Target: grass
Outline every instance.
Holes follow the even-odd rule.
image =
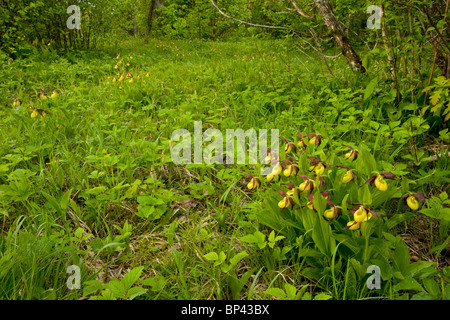
[[[384,97],[386,103],[361,99],[369,79],[353,74],[342,59],[331,62],[334,78],[327,74],[325,69],[296,50],[293,44],[284,40],[248,40],[238,42],[174,41],[153,40],[148,45],[138,41],[124,42],[120,48],[105,48],[99,51],[75,52],[63,57],[52,51],[45,51],[26,58],[2,64],[0,79],[0,116],[2,145],[0,149],[0,198],[2,225],[0,268],[0,299],[77,299],[89,297],[80,290],[68,291],[66,268],[72,264],[82,265],[82,284],[96,278],[104,282],[121,277],[134,267],[144,266],[142,279],[165,278],[163,287],[147,287],[142,299],[267,299],[272,296],[263,293],[270,288],[283,288],[288,283],[314,297],[321,293],[337,299],[361,299],[373,296],[348,268],[349,260],[342,260],[338,253],[333,260],[333,280],[311,278],[305,271],[307,260],[294,254],[282,257],[275,250],[285,248],[282,240],[273,247],[258,247],[238,240],[259,230],[268,236],[271,230],[259,222],[255,214],[261,207],[264,195],[247,191],[242,175],[250,170],[246,165],[174,165],[170,158],[171,133],[183,128],[193,132],[193,121],[202,121],[203,128],[232,129],[280,129],[280,136],[291,136],[298,131],[320,131],[329,142],[356,143],[363,141],[372,146],[378,160],[392,161],[412,152],[411,137],[403,127],[388,124],[402,116],[388,111],[389,97]],[[134,83],[128,77],[119,83],[116,66],[118,53],[125,61],[129,61]],[[236,262],[231,271],[225,273],[221,267],[244,249],[249,256]],[[29,103],[50,113],[42,119],[30,117]],[[226,254],[223,264],[216,264],[204,257],[211,252]],[[36,95],[44,89],[47,96],[55,89],[60,93],[56,99],[39,100]],[[23,100],[21,106],[11,108],[13,95]],[[424,122],[414,126],[420,136],[426,131]],[[388,296],[391,288],[387,285],[379,296]],[[77,228],[82,228],[82,237],[75,235]],[[448,169],[448,161],[441,165],[440,170]],[[376,126],[387,130],[373,131]]]

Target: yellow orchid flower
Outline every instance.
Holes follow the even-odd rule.
[[[387,182],[385,181],[381,175],[377,175],[376,179],[374,181],[375,186],[381,191],[386,191],[388,188]]]
[[[413,210],[418,210],[419,207],[419,203],[416,198],[412,195],[411,195],[406,198],[407,205]]]
[[[342,183],[346,184],[347,183],[353,180],[354,177],[352,171],[350,170],[348,170],[344,175],[342,178]]]
[[[347,223],[347,225],[348,229],[352,230],[356,230],[360,228],[361,223],[359,223],[355,221],[351,221]]]

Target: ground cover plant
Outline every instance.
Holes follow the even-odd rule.
[[[247,1],[233,1],[227,8],[222,1],[160,1],[148,35],[147,10],[155,1],[118,1],[111,18],[119,23],[111,30],[95,28],[105,22],[93,19],[109,7],[102,1],[89,12],[90,34],[64,33],[65,25],[52,25],[51,14],[61,14],[66,20],[66,3],[52,6],[45,1],[1,2],[1,27],[7,30],[0,39],[0,233],[0,299],[137,299],[141,300],[212,299],[350,300],[361,299],[450,299],[449,233],[450,211],[448,194],[449,172],[449,82],[441,56],[445,50],[446,6],[415,1],[404,7],[392,7],[391,1],[384,2],[388,29],[360,30],[358,19],[362,14],[348,1],[330,2],[337,17],[358,35],[351,39],[365,69],[354,70],[319,17],[299,23],[298,16],[276,15],[276,10],[300,1],[264,1],[260,7],[251,7]],[[199,122],[203,133],[212,128],[224,134],[229,130],[279,130],[279,151],[269,147],[267,158],[255,164],[246,163],[174,161],[174,149],[181,141],[173,139],[173,132],[182,129],[193,134]],[[219,151],[217,142],[203,138],[199,145],[192,140],[192,161],[198,146],[204,159],[230,156]],[[258,25],[279,25],[289,30],[242,26],[222,15],[213,4],[239,19]],[[20,10],[46,13],[51,6],[52,12],[37,18]],[[35,29],[27,27],[29,17],[40,19]],[[261,169],[269,168],[273,159],[276,163],[269,175],[261,175]]]

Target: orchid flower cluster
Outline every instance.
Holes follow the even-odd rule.
[[[127,82],[131,84],[137,80],[141,80],[141,75],[139,71],[131,71],[133,56],[131,55],[122,58],[119,53],[116,57],[117,62],[114,67],[118,71],[115,75],[107,77],[108,81],[115,83],[119,83],[119,89],[122,82]],[[143,77],[149,78],[151,73],[147,72]]]
[[[340,206],[336,205],[332,202],[332,192],[328,189],[323,190],[326,183],[324,176],[327,170],[333,170],[330,165],[315,157],[308,157],[309,161],[309,174],[301,173],[299,166],[294,159],[296,155],[303,152],[307,152],[310,147],[315,148],[322,144],[322,139],[320,135],[315,133],[310,133],[304,136],[302,133],[297,133],[298,140],[293,142],[283,138],[285,159],[280,159],[279,155],[272,153],[270,149],[264,163],[268,164],[275,160],[271,173],[266,176],[266,183],[270,184],[275,182],[279,182],[287,187],[288,191],[277,190],[277,193],[283,197],[278,203],[280,210],[289,208],[292,210],[300,209],[304,207],[314,210],[313,200],[314,196],[313,191],[316,190],[326,199],[328,209],[322,212],[323,216],[330,221],[336,219],[341,215]],[[348,221],[347,226],[343,229],[358,230],[364,222],[369,220],[373,217],[378,217],[386,214],[375,210],[370,206],[359,203],[350,203],[354,207],[349,210],[353,216],[352,220]],[[395,179],[395,175],[390,172],[381,172],[367,179],[364,184],[368,184],[382,192],[388,191],[389,186],[387,180],[391,180]],[[420,206],[419,201],[425,201],[424,195],[418,194],[406,194],[403,198],[407,206],[413,210],[418,210]],[[346,170],[341,179],[341,184],[345,184],[356,183],[355,169],[351,169],[347,166],[340,165],[336,166]],[[349,145],[343,145],[350,150],[342,155],[345,162],[350,163],[358,159],[358,150]],[[250,174],[243,175],[250,179],[246,186],[250,190],[255,190],[261,188],[262,184],[261,179]],[[308,201],[303,205],[295,207],[298,202],[293,199],[300,199],[301,193],[306,193]],[[283,182],[292,177],[297,177],[303,180],[298,186],[290,182]],[[309,177],[313,174],[313,178]]]
[[[30,117],[35,119],[39,114],[42,120],[47,114],[51,113],[47,111],[42,109],[36,108],[29,100],[29,105],[28,110],[31,112]],[[40,100],[56,99],[59,95],[59,91],[55,90],[49,90],[53,92],[49,95],[46,95],[46,92],[50,89],[44,89],[38,93],[37,98]],[[10,98],[14,99],[13,106],[14,107],[18,107],[22,105],[23,103],[21,99],[15,96],[11,96]]]

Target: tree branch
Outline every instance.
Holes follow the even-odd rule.
[[[315,17],[314,15],[307,14],[306,12],[302,10],[296,0],[291,0],[292,3],[294,7],[294,9],[292,9],[288,8],[288,9],[296,12],[300,15],[308,19],[311,19]]]
[[[230,16],[226,14],[215,4],[214,0],[211,0],[212,5],[224,16],[229,19],[233,20],[242,24],[249,25],[249,26],[265,28],[276,29],[286,30],[290,31],[294,31],[294,30],[289,28],[278,26],[263,25],[255,24],[240,20],[236,18]]]

